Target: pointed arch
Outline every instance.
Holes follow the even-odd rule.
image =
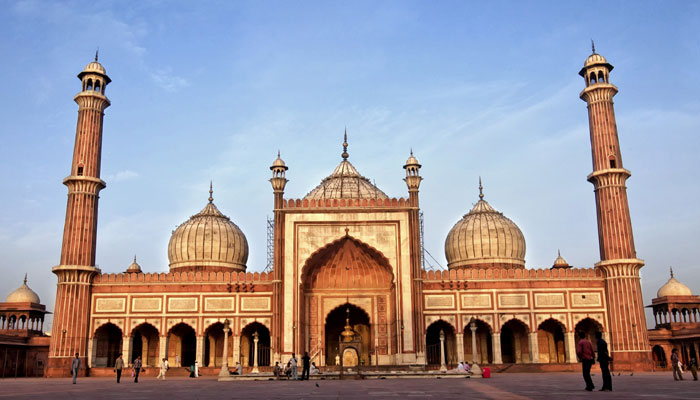
[[[443,345],[442,352],[443,352],[446,365],[449,369],[460,361],[456,352],[456,328],[449,322],[441,318],[432,322],[426,329],[426,357],[428,365],[441,366],[441,344]],[[440,340],[440,333],[444,334],[444,341]]]

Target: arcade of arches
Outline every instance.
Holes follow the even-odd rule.
[[[551,364],[576,363],[574,332],[584,332],[597,352],[595,333],[603,330],[599,323],[589,318],[585,318],[577,323],[573,331],[568,332],[561,322],[553,319],[548,319],[540,323],[536,332],[530,332],[528,326],[520,320],[512,319],[502,325],[499,332],[495,334],[489,325],[481,320],[475,319],[476,362],[480,364],[538,363]],[[436,366],[440,364],[440,332],[444,335],[443,348],[446,366],[453,368],[459,361],[474,362],[472,347],[472,332],[470,324],[464,327],[461,334],[456,335],[454,327],[444,320],[437,320],[428,326],[426,337],[426,355],[428,365]],[[663,348],[656,350],[663,352]],[[499,357],[501,361],[495,362]]]

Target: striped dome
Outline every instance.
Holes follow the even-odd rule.
[[[526,246],[524,236],[516,224],[502,214],[491,207],[483,198],[483,194],[480,194],[480,199],[467,215],[455,224],[447,236],[445,244],[445,253],[449,268],[469,267],[484,268],[492,267],[521,268],[525,266],[525,254]]]
[[[248,244],[245,236],[238,226],[231,221],[228,217],[223,215],[213,203],[213,199],[210,195],[209,202],[203,210],[182,224],[173,232],[168,247],[168,254],[171,270],[181,269],[194,270],[228,270],[245,271],[248,254]]]

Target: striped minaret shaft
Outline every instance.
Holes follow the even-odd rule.
[[[595,265],[604,273],[607,301],[610,345],[615,369],[620,370],[648,369],[650,365],[650,353],[639,272],[645,263],[636,254],[625,182],[632,174],[623,166],[619,143],[613,100],[619,89],[610,83],[609,76],[613,66],[594,50],[579,73],[584,78],[586,86],[579,96],[588,104],[588,110],[593,170],[587,180],[594,185],[596,204],[599,244],[601,261]]]
[[[58,279],[56,299],[47,372],[47,376],[64,376],[70,373],[70,363],[77,352],[84,368],[81,373],[87,369],[91,286],[93,276],[100,271],[95,266],[98,206],[99,193],[106,185],[100,178],[102,132],[104,111],[111,103],[105,95],[105,88],[111,81],[95,57],[95,61],[90,63],[77,77],[81,80],[82,90],[73,98],[79,107],[74,149],[70,175],[63,180],[68,189],[68,196],[60,264],[52,269]]]

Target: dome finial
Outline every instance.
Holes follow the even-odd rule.
[[[97,62],[98,62],[98,60],[99,46],[96,50],[95,57],[94,61]]]
[[[281,156],[281,153],[279,149],[278,150],[278,158],[282,157]]]
[[[673,278],[674,278],[674,275],[673,270],[671,265],[670,268],[670,277]]]
[[[479,196],[480,200],[483,200],[484,198],[482,182],[480,175],[479,178]]]
[[[594,41],[595,40],[591,39],[592,51],[593,55],[594,54],[596,53]]]
[[[559,248],[558,251],[558,257],[561,257],[560,250]]]
[[[24,280],[23,282],[25,286],[27,283],[27,274],[25,271],[25,274]]]
[[[213,181],[210,181],[209,198],[208,197],[209,203],[211,203],[213,202]]]
[[[343,148],[343,152],[341,155],[344,161],[348,159],[349,155],[347,151],[348,144],[347,141],[347,128],[345,128],[344,137]]]
[[[136,255],[135,253],[133,262],[136,263],[137,257],[136,259]]]

